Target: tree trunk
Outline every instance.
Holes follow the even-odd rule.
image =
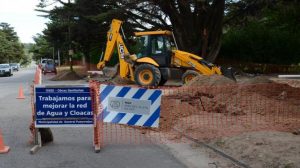
[[[222,26],[223,18],[224,16],[225,0],[214,0],[210,3],[199,1],[191,2],[184,0],[177,0],[175,4],[175,0],[154,0],[155,4],[159,5],[164,13],[168,15],[172,24],[172,27],[178,43],[179,49],[185,51],[198,55],[206,59],[211,62],[214,62],[219,52],[221,44]],[[194,7],[190,6],[194,3]]]
[[[205,55],[205,57],[208,61],[213,62],[214,62],[218,55],[221,45],[221,39],[223,27],[223,23],[225,4],[225,0],[215,0],[211,8],[209,16],[207,21],[208,33],[208,42],[207,55]]]
[[[90,56],[89,46],[86,46],[84,50],[84,55],[86,63],[85,62],[86,68],[88,71],[92,69],[91,68],[90,63],[91,65],[90,61],[91,63]]]

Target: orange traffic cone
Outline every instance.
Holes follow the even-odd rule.
[[[22,85],[20,85],[19,92],[19,97],[18,95],[17,99],[25,99],[25,97],[23,91]]]
[[[38,78],[37,80],[38,76],[38,75],[37,71],[36,71],[34,79],[34,84],[38,84]]]
[[[0,154],[8,153],[10,149],[9,146],[5,146],[2,135],[1,131],[0,130]]]

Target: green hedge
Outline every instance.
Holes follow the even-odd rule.
[[[276,27],[269,27],[265,25],[257,23],[251,23],[246,27],[242,29],[235,28],[231,30],[224,35],[223,42],[220,54],[222,59],[230,59],[242,61],[259,63],[280,64],[296,64],[300,63],[300,30],[293,31],[286,28]]]

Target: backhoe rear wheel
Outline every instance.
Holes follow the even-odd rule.
[[[194,78],[198,76],[200,76],[200,74],[196,71],[192,70],[188,70],[182,75],[182,80],[184,85],[185,84],[189,82]]]
[[[134,78],[136,83],[141,86],[158,86],[160,82],[161,78],[161,74],[159,69],[153,65],[149,64],[140,64],[135,70]]]

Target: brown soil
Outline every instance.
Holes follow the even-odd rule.
[[[242,161],[251,167],[260,168],[294,168],[299,167],[300,163],[299,155],[300,155],[300,135],[294,135],[290,133],[269,131],[269,132],[264,131],[262,132],[257,132],[245,133],[238,136],[227,138],[223,138],[215,140],[210,144],[216,146],[235,158]]]
[[[178,88],[164,89],[163,91],[161,119],[160,124],[160,129],[167,132],[175,128],[178,130],[191,134],[196,138],[203,139],[211,139],[224,136],[232,136],[246,131],[265,130],[269,130],[292,131],[300,127],[300,89],[288,86],[290,85],[273,83],[266,77],[259,77],[248,79],[243,79],[235,83],[228,79],[222,76],[213,76],[211,77],[200,77],[192,81],[194,83]],[[201,87],[197,85],[201,83]]]
[[[72,80],[79,80],[83,78],[83,76],[78,75],[76,72],[72,71],[64,71],[60,73],[51,79],[51,80],[55,81],[59,81]]]
[[[257,84],[268,83],[272,83],[272,82],[269,78],[271,77],[266,76],[247,77],[237,77],[237,82],[234,81],[228,78],[221,75],[217,75],[207,76],[202,75],[195,78],[188,83],[183,86],[222,86],[226,85],[243,84]]]
[[[276,82],[274,83],[286,84],[292,87],[299,88],[300,88],[300,79],[283,79],[275,78],[271,78],[271,81]]]
[[[207,76],[201,75],[197,77],[196,77],[186,84],[184,85],[187,86],[203,86],[201,85],[210,86],[216,86],[229,84],[233,84],[236,83],[232,80],[221,75],[217,75]]]
[[[209,142],[226,153],[235,158],[242,161],[251,167],[294,168],[299,167],[300,163],[300,135],[293,134],[300,134],[300,88],[292,87],[291,82],[275,82],[266,76],[250,77],[241,77],[235,82],[225,77],[219,75],[209,76],[201,76],[194,79],[189,83],[181,87],[161,87],[163,92],[159,125],[159,129],[153,129],[139,128],[142,132],[159,137],[164,140],[166,138],[169,142],[184,142],[186,139],[180,134],[183,133],[198,140]],[[113,83],[123,85],[129,82],[122,79],[116,78]]]
[[[128,85],[133,84],[135,83],[129,80],[120,78],[121,77],[117,75],[117,76],[112,79],[111,82],[116,85]]]
[[[254,77],[241,77],[237,79],[237,82],[240,84],[257,84],[268,83],[272,83],[272,80],[271,82],[270,77],[266,76],[258,76]]]
[[[223,76],[215,75],[209,77],[205,76],[201,76],[194,79],[189,83],[181,87],[165,87],[161,88],[163,92],[159,125],[159,129],[149,129],[138,127],[142,132],[159,137],[164,140],[166,138],[169,142],[184,142],[186,139],[180,134],[183,133],[198,140],[209,142],[226,153],[235,158],[242,161],[251,167],[294,168],[299,167],[300,163],[300,134],[300,121],[300,88],[294,87],[289,83],[283,82],[275,82],[266,76],[251,77],[241,77],[235,82]],[[118,78],[112,83],[117,84],[128,84],[128,81]]]
[[[205,77],[201,76],[191,81],[191,83],[179,88],[171,88],[163,90],[162,106],[160,124],[160,129],[162,135],[175,142],[183,139],[179,132],[183,133],[196,139],[203,141],[213,141],[215,145],[222,148],[227,153],[238,159],[243,161],[253,167],[284,167],[296,167],[300,165],[299,159],[300,149],[300,137],[291,133],[300,134],[300,88],[291,87],[289,84],[276,82],[275,83],[267,77],[262,76],[251,78],[239,78],[236,83],[222,76],[217,76]]]

